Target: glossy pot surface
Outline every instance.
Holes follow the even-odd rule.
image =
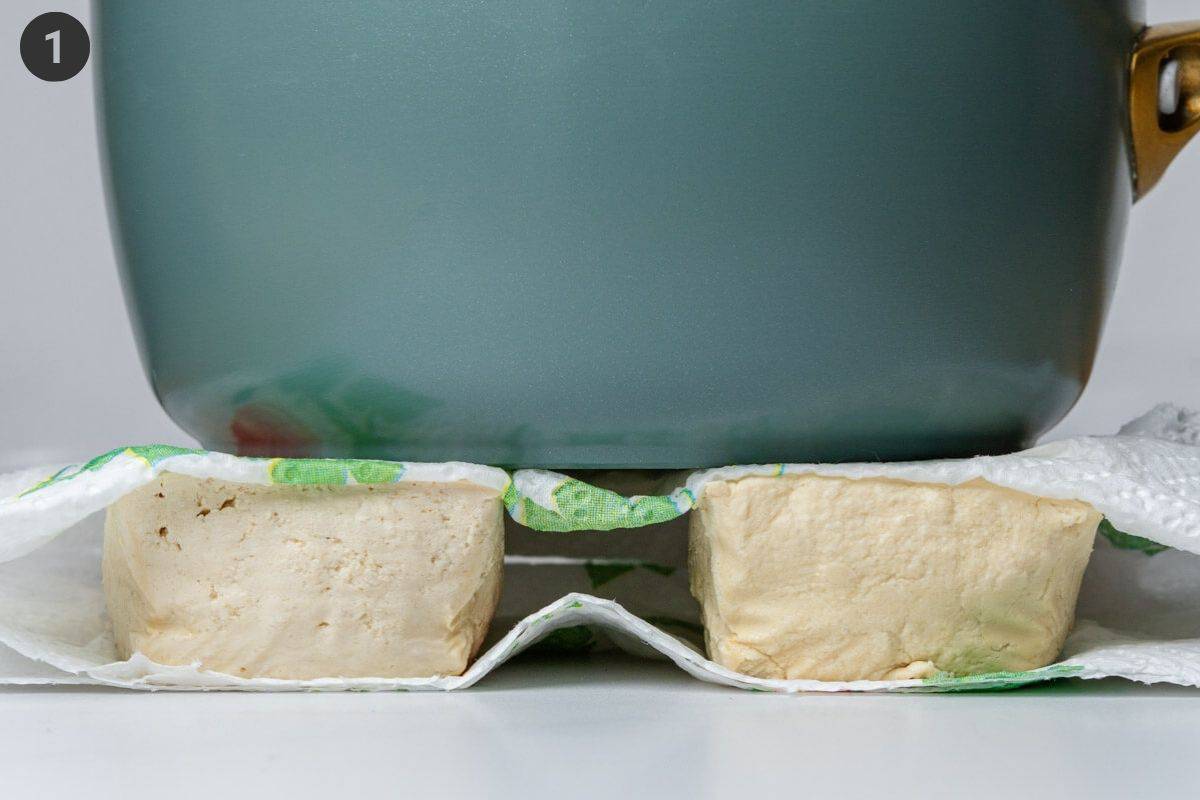
[[[682,0],[638,1],[292,0],[120,1],[98,5],[99,88],[113,213],[127,293],[148,373],[167,412],[208,448],[275,455],[313,454],[561,467],[684,467],[753,462],[927,458],[1007,451],[1026,445],[1066,414],[1086,384],[1111,291],[1131,197],[1128,60],[1142,27],[1140,4],[1121,0]]]

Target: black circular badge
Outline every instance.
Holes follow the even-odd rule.
[[[75,18],[65,12],[48,12],[38,16],[27,25],[20,39],[20,55],[27,69],[35,76],[45,81],[62,81],[72,78],[82,70],[90,55],[90,39],[84,26]]]

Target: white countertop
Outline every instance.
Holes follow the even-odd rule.
[[[1139,686],[1120,681],[1066,681],[1014,691],[975,694],[784,696],[750,693],[702,684],[666,664],[611,653],[572,659],[522,658],[504,667],[472,690],[453,694],[182,694],[68,687],[0,689],[0,785],[44,797],[405,797],[472,796],[481,798],[806,797],[1006,797],[1194,797],[1200,794],[1200,690]]]

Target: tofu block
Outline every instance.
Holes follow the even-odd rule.
[[[692,593],[701,604],[709,657],[730,670],[760,678],[840,681],[924,678],[942,672],[964,675],[1038,668],[1054,662],[1072,625],[1076,600],[1102,515],[1085,503],[1035,497],[978,480],[958,486],[920,484],[884,479],[853,480],[809,475],[753,478],[707,483],[692,514],[689,535],[689,566]]]
[[[324,677],[420,677],[462,674],[481,644],[499,599],[503,562],[503,505],[496,491],[468,483],[408,483],[367,486],[263,486],[228,483],[167,473],[111,506],[106,519],[102,572],[105,593],[119,654],[125,659],[136,651],[164,665],[200,664],[204,668],[236,676],[305,679]]]

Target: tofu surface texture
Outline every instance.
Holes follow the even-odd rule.
[[[503,505],[496,491],[468,483],[405,483],[368,486],[256,486],[166,473],[111,506],[106,519],[102,573],[105,593],[119,655],[126,659],[135,651],[167,666],[198,663],[204,668],[236,676],[305,679],[328,677],[420,677],[462,674],[482,643],[500,595],[503,562]]]
[[[716,481],[706,485],[690,520],[689,568],[692,591],[701,604],[710,658],[733,671],[763,678],[841,681],[925,678],[940,673],[966,675],[1037,668],[1055,662],[1072,625],[1076,600],[1101,517],[1088,503],[1035,497],[978,480],[958,486],[919,484],[887,479],[848,479],[807,475]]]

